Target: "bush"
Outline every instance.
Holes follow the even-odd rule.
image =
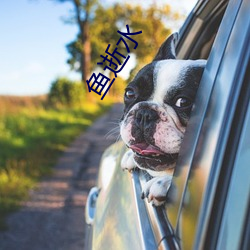
[[[10,97],[11,101],[6,97],[4,98],[0,96],[0,125],[0,231],[6,228],[5,218],[8,213],[15,210],[20,206],[20,202],[24,200],[28,197],[28,190],[34,186],[36,182],[40,177],[52,173],[51,168],[56,162],[57,158],[71,141],[84,130],[90,126],[95,118],[107,110],[108,106],[85,102],[84,108],[74,108],[46,109],[36,101],[36,106],[30,101],[25,103],[26,97]],[[24,104],[22,108],[19,104],[22,100]],[[1,111],[2,105],[6,109]],[[41,103],[45,100],[42,98]],[[11,102],[11,106],[7,105]]]
[[[53,106],[54,107],[71,107],[69,108],[75,107],[79,107],[83,106],[83,102],[85,98],[84,88],[83,87],[81,82],[73,81],[69,79],[65,78],[58,78],[52,83],[49,94],[48,95],[49,104]]]

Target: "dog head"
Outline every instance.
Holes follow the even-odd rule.
[[[174,168],[176,163],[181,144],[197,90],[206,62],[205,60],[176,60],[175,47],[178,36],[176,32],[168,38],[163,44],[152,62],[141,69],[129,84],[125,90],[124,100],[125,104],[124,114],[121,121],[120,128],[121,137],[128,147],[133,150],[133,158],[136,165],[140,168],[157,172],[164,172]]]

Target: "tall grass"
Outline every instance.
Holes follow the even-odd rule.
[[[45,97],[34,98],[26,97],[27,98],[3,97],[0,96],[0,229],[5,228],[4,219],[8,213],[17,209],[22,201],[27,198],[29,189],[32,188],[40,177],[49,174],[59,155],[72,140],[89,126],[90,126],[94,119],[106,110],[111,104],[102,105],[94,104],[90,105],[86,103],[85,108],[73,109],[63,108],[59,109],[45,108]]]

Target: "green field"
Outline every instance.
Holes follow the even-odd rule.
[[[28,197],[28,190],[34,186],[41,176],[50,174],[52,167],[56,162],[59,155],[72,140],[89,126],[91,125],[95,118],[101,114],[110,107],[110,103],[101,106],[97,104],[86,104],[86,108],[71,109],[67,108],[53,109],[45,105],[46,97],[6,97],[0,96],[0,229],[5,229],[4,219],[8,213],[14,211],[20,206],[20,202],[24,200]]]

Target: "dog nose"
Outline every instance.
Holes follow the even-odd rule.
[[[158,114],[155,110],[147,109],[138,109],[135,115],[135,122],[138,127],[142,129],[144,129],[151,126],[153,122],[154,123],[159,117]]]

